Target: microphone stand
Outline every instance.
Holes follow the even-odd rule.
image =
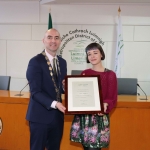
[[[25,94],[21,94],[22,90],[29,84],[28,82],[25,86],[24,88],[23,86],[23,89],[19,92],[21,93],[14,95],[17,96],[23,96]]]
[[[137,82],[137,86],[142,90],[146,97],[147,98],[140,98],[140,100],[148,100],[147,97],[146,93],[144,92],[138,83]]]

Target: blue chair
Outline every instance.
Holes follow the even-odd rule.
[[[0,76],[0,90],[9,90],[10,86],[10,81],[11,77],[9,76]]]
[[[72,70],[71,73],[71,75],[80,75],[83,70]]]
[[[137,78],[117,78],[118,84],[118,95],[137,95]]]

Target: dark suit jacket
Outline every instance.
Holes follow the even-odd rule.
[[[38,55],[32,58],[29,62],[29,63],[26,74],[28,82],[29,82],[31,95],[30,97],[30,101],[28,107],[26,118],[29,121],[40,123],[49,124],[55,117],[55,119],[59,117],[57,116],[61,116],[64,117],[62,113],[58,110],[50,107],[53,101],[56,100],[56,93],[53,81],[52,82],[52,78],[50,74],[49,67],[45,58],[42,54],[38,54]],[[62,81],[65,77],[67,73],[66,61],[62,58],[58,56],[59,63],[61,75],[58,75],[58,79],[57,85],[60,84],[61,93],[62,91],[63,93],[62,85]]]

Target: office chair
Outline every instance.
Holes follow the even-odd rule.
[[[10,81],[11,77],[9,76],[0,76],[0,90],[9,90],[10,85]]]
[[[71,75],[80,75],[82,71],[83,70],[72,70],[71,73]]]
[[[137,95],[137,78],[117,78],[118,86],[118,95]]]

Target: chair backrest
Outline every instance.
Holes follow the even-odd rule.
[[[0,90],[9,90],[10,85],[10,81],[11,77],[9,76],[0,76]]]
[[[71,73],[71,75],[80,75],[82,71],[83,70],[72,70]]]
[[[137,78],[117,78],[118,84],[118,95],[137,95]]]

